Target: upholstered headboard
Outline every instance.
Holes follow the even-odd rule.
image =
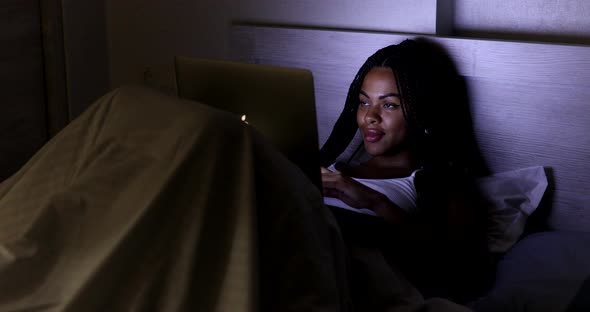
[[[486,161],[493,172],[497,172],[536,165],[546,166],[550,175],[552,208],[548,217],[548,225],[554,229],[590,231],[590,46],[580,46],[431,37],[426,37],[441,45],[454,60],[461,75],[466,77],[476,138]],[[350,82],[365,59],[380,48],[416,35],[325,30],[247,25],[233,25],[231,40],[232,58],[236,60],[310,69],[314,75],[320,144],[324,143],[342,109]]]

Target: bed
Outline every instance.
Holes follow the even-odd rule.
[[[459,72],[465,79],[467,85],[475,136],[487,165],[494,174],[532,166],[543,166],[549,186],[531,216],[527,220],[526,229],[519,233],[519,242],[501,256],[495,284],[489,294],[473,304],[473,308],[484,311],[580,311],[589,309],[587,297],[590,272],[590,252],[587,247],[590,232],[590,138],[587,134],[590,129],[590,47],[584,46],[424,36],[443,48],[454,61]],[[232,28],[230,41],[233,60],[239,61],[310,69],[314,74],[320,145],[324,143],[341,111],[350,81],[367,56],[379,48],[417,36],[412,34],[347,31],[265,25],[235,24]]]
[[[297,310],[337,311],[345,291],[338,257],[337,225],[322,206],[320,193],[306,182],[304,176],[260,137],[230,115],[194,102],[185,101],[143,88],[127,87],[110,92],[44,146],[13,176],[0,184],[0,311],[182,311],[193,307],[205,311],[257,311],[259,307],[258,271],[265,270],[284,286],[276,299]],[[470,306],[478,311],[588,311],[590,264],[590,212],[588,208],[590,144],[587,134],[590,117],[590,47],[582,46],[428,37],[443,46],[454,60],[469,89],[476,137],[491,171],[497,173],[542,165],[550,186],[532,213],[520,212],[531,225],[501,258],[494,287]],[[291,28],[241,24],[233,25],[230,39],[234,60],[310,69],[314,73],[320,144],[325,141],[341,109],[348,83],[365,57],[378,48],[415,35]],[[272,213],[268,226],[279,235],[264,237],[276,252],[260,255],[254,235],[254,210],[260,214]],[[274,257],[275,263],[296,259],[287,266],[258,267],[257,257]],[[432,309],[463,311],[467,309],[442,302],[430,302]],[[220,144],[220,124],[233,144]],[[276,174],[285,179],[276,184]]]

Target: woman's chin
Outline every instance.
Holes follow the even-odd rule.
[[[365,151],[370,155],[374,157],[377,156],[381,155],[384,153],[383,149],[378,146],[377,146],[370,144],[366,144],[365,142]]]

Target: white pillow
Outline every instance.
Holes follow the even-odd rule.
[[[488,215],[490,223],[488,231],[488,247],[491,252],[503,253],[509,250],[518,240],[523,233],[527,218],[538,206],[543,196],[548,184],[544,168],[541,166],[535,166],[516,170],[499,173],[481,178],[476,181],[479,188],[483,195],[491,204],[488,211]]]

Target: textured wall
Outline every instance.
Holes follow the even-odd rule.
[[[129,0],[125,1],[109,0],[107,4],[107,19],[109,28],[112,84],[116,86],[124,83],[141,81],[147,76],[158,75],[158,66],[171,63],[173,55],[181,55],[224,58],[229,55],[229,26],[232,21],[243,21],[280,24],[293,24],[320,27],[381,30],[431,34],[435,32],[436,10],[436,0],[400,0],[392,1],[370,0],[361,1],[351,0],[210,0],[177,0],[161,1]]]
[[[526,0],[514,1],[492,0],[455,0],[454,16],[455,32],[458,35],[474,37],[483,37],[552,42],[575,43],[590,44],[590,1],[584,0]]]
[[[452,31],[443,31],[442,35],[553,42],[590,43],[590,1],[580,0],[529,0],[513,1],[491,0],[399,0],[391,1],[369,0],[364,1],[346,0],[173,0],[166,1],[149,0],[107,0],[106,5],[106,18],[111,85],[115,86],[132,82],[147,82],[163,89],[170,89],[174,83],[170,71],[172,57],[176,55],[227,58],[229,54],[229,23],[237,21],[318,27],[371,30],[410,33],[435,34],[438,20],[444,17]]]
[[[551,186],[546,198],[553,203],[552,209],[541,213],[549,213],[548,225],[553,229],[587,231],[590,223],[590,166],[590,138],[587,134],[590,130],[590,107],[587,102],[590,97],[590,47],[566,45],[510,42],[504,41],[446,38],[435,38],[436,42],[444,47],[454,61],[460,74],[464,76],[469,89],[470,111],[473,121],[474,133],[483,156],[493,173],[541,165],[548,169]],[[392,42],[400,42],[409,36],[369,32],[342,32],[306,29],[241,26],[233,29],[236,58],[244,61],[287,66],[308,68],[313,72],[320,144],[328,137],[345,101],[348,85],[367,55]],[[347,49],[354,43],[361,43],[356,49]],[[445,119],[453,124],[462,120]],[[441,97],[440,105],[449,104]]]

